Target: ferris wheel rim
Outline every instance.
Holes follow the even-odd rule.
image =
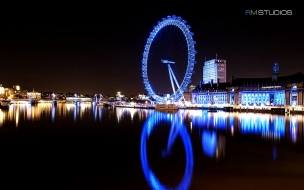
[[[187,49],[188,47],[187,54],[188,52],[187,61],[187,68],[184,75],[183,79],[180,85],[176,91],[168,99],[174,99],[174,101],[177,101],[183,97],[183,93],[186,89],[188,85],[191,81],[191,77],[193,72],[195,62],[195,56],[196,52],[194,46],[195,42],[192,37],[194,34],[190,30],[191,26],[187,25],[185,20],[180,17],[174,15],[172,16],[167,16],[167,18],[163,18],[162,21],[159,21],[156,26],[154,26],[152,31],[149,36],[146,42],[144,49],[142,63],[142,72],[143,82],[147,91],[149,96],[153,97],[157,101],[164,102],[165,98],[160,96],[156,94],[152,88],[148,78],[147,70],[149,54],[151,45],[155,37],[159,32],[163,28],[166,26],[171,25],[178,27],[182,32],[184,36],[187,43]]]

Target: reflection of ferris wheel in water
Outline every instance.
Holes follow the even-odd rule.
[[[195,57],[196,52],[194,46],[195,42],[192,37],[193,33],[189,30],[191,26],[186,25],[186,21],[174,15],[165,18],[156,25],[148,38],[144,49],[142,63],[142,75],[144,84],[149,96],[153,97],[156,101],[163,102],[168,101],[166,100],[178,101],[183,98],[183,92],[187,89],[188,85],[191,81],[191,77],[194,71]],[[168,96],[164,96],[165,94],[169,94]]]
[[[159,112],[157,112],[149,116],[149,117],[144,124],[142,131],[140,152],[142,168],[146,179],[152,189],[161,189],[159,190],[168,189],[188,189],[191,183],[194,163],[192,145],[191,140],[186,127],[177,115],[170,114]],[[173,188],[169,187],[165,185],[157,178],[156,174],[152,171],[151,166],[148,162],[148,154],[147,143],[152,132],[156,127],[160,127],[159,123],[164,121],[171,123],[170,131],[168,139],[168,143],[164,152],[164,156],[169,155],[173,148],[172,148],[177,139],[180,138],[182,139],[184,145],[186,156],[186,160],[184,174],[178,185]]]

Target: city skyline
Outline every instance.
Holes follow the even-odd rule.
[[[45,13],[38,17],[34,15],[22,17],[22,12],[5,21],[0,30],[0,53],[1,71],[0,84],[6,87],[11,87],[15,85],[20,85],[22,89],[39,91],[71,92],[86,94],[100,93],[114,95],[119,91],[126,95],[147,93],[142,82],[141,69],[142,55],[146,41],[157,22],[170,15],[180,16],[191,26],[191,30],[194,34],[193,38],[196,42],[195,48],[197,52],[195,59],[197,63],[194,67],[195,72],[192,76],[192,84],[196,86],[203,79],[202,70],[205,60],[210,60],[216,58],[227,60],[227,81],[230,81],[230,77],[240,78],[271,77],[274,62],[278,62],[281,76],[294,74],[298,72],[304,72],[302,67],[304,58],[304,27],[294,8],[292,16],[261,16],[245,15],[247,9],[255,9],[250,7],[228,10],[220,8],[212,10],[201,8],[196,5],[172,5],[165,2],[162,6],[139,4],[137,8],[125,9],[123,5],[117,5],[112,15],[101,11],[92,11],[86,10],[81,14],[76,11],[58,11],[56,15]]]

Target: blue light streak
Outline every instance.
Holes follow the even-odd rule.
[[[193,153],[191,140],[186,127],[178,118],[178,115],[169,114],[160,112],[154,112],[146,121],[144,124],[141,137],[141,149],[140,153],[143,172],[145,176],[146,180],[152,189],[161,189],[159,190],[166,189],[188,189],[191,183],[194,162],[193,159]],[[157,124],[162,121],[171,122],[171,129],[170,134],[168,140],[167,151],[171,151],[170,150],[173,144],[177,135],[180,135],[184,144],[186,155],[186,166],[183,177],[179,184],[175,188],[167,187],[162,184],[151,169],[148,162],[147,155],[147,151],[146,147],[147,141],[152,131]]]
[[[215,157],[216,152],[217,140],[217,136],[215,131],[210,131],[204,130],[202,133],[202,148],[205,155],[212,158]]]

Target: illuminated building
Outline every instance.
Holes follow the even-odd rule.
[[[145,94],[139,94],[137,97],[137,99],[142,100],[149,100],[149,96],[148,96]],[[131,99],[132,99],[132,98],[131,97]]]
[[[236,78],[232,77],[232,81],[224,83],[216,83],[218,84],[210,83],[206,84],[202,83],[196,87],[196,89],[192,91],[192,103],[206,105],[222,106],[223,107],[228,105],[245,106],[245,107],[252,106],[304,106],[304,90],[303,85],[304,77],[303,73],[297,73],[293,75],[285,76],[279,76],[279,67],[278,63],[274,63],[273,68],[273,72],[272,77],[264,78]]]
[[[34,98],[41,99],[41,93],[35,92],[29,92],[26,90],[21,90],[21,87],[18,85],[13,85],[13,88],[6,88],[2,87],[2,84],[0,84],[0,95],[5,98],[17,100],[26,99]]]
[[[191,92],[197,87],[194,85],[190,85],[189,87],[189,91]]]
[[[123,100],[125,97],[125,95],[122,95],[121,92],[118,91],[116,95],[116,100]]]
[[[41,98],[41,93],[37,92],[28,92],[27,94],[27,98],[31,99],[32,98],[40,100]]]
[[[14,84],[13,89],[17,91],[21,90],[20,86],[19,85],[15,85]]]
[[[226,60],[218,59],[216,59],[218,58],[207,61],[205,61],[203,68],[203,81],[205,84],[208,83],[225,83],[226,81]]]
[[[5,94],[4,87],[3,88],[1,83],[0,86],[0,95],[4,95]]]
[[[201,83],[196,89],[192,91],[192,103],[197,104],[201,104],[204,106],[209,106],[213,105],[220,106],[226,106],[228,103],[228,87],[230,87],[230,83],[224,83],[212,84],[214,83],[207,84],[203,84]]]
[[[9,98],[26,98],[27,96],[27,92],[28,94],[27,90],[21,90],[20,86],[18,85],[14,85],[13,88],[3,88],[4,90],[4,95]]]

